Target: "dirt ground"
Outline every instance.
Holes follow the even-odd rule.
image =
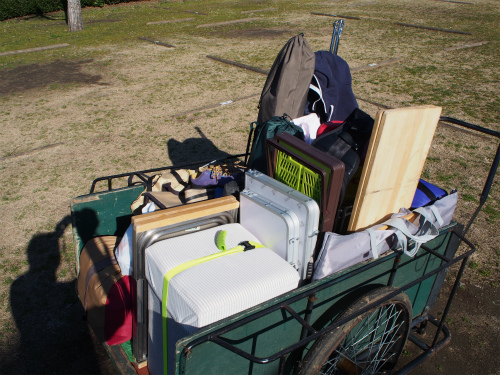
[[[75,61],[59,60],[49,64],[36,64],[0,71],[0,158],[2,237],[0,268],[3,274],[0,301],[2,307],[0,341],[0,374],[115,374],[115,370],[109,358],[82,319],[82,310],[75,293],[74,257],[68,203],[71,198],[88,192],[92,180],[100,176],[206,159],[244,151],[250,122],[256,119],[259,95],[265,80],[264,75],[206,59],[206,55],[238,54],[243,39],[246,50],[273,49],[277,53],[294,29],[286,28],[239,31],[215,40],[196,38],[196,44],[185,40],[176,40],[178,48],[172,49],[145,42],[124,48],[106,47],[106,53],[99,58]],[[468,267],[447,321],[452,333],[451,343],[435,356],[414,370],[411,374],[487,375],[500,374],[500,300],[498,290],[498,222],[493,211],[490,216],[481,214],[470,235],[480,246],[472,260],[478,267]],[[470,143],[479,156],[461,171],[474,189],[483,183],[472,172],[478,169],[483,176],[496,146],[495,142],[440,127],[430,155],[444,163],[449,152],[447,141]],[[392,107],[408,102],[408,94],[369,93],[373,86],[354,83],[355,94]],[[459,217],[466,218],[475,202],[466,202],[457,209]],[[360,107],[374,116],[379,107],[360,100]],[[402,363],[416,355],[417,349],[408,344]],[[438,318],[445,307],[442,296],[432,312]],[[328,45],[329,35],[323,38],[319,32],[313,39],[315,44]],[[370,79],[369,73],[360,73],[356,82]],[[453,270],[443,289],[449,291]],[[384,67],[387,77],[391,77],[392,66]],[[498,197],[498,178],[493,185]],[[484,267],[492,263],[493,270]]]

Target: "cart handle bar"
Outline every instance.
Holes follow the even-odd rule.
[[[494,159],[491,165],[490,170],[481,194],[479,204],[477,208],[471,217],[469,222],[465,228],[463,234],[465,236],[485,203],[492,185],[497,170],[500,162],[500,143],[499,143]],[[500,140],[500,132],[499,132],[463,121],[449,117],[440,116],[440,121],[449,123],[463,127],[485,134],[495,137]]]

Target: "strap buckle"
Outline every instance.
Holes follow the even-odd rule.
[[[250,250],[255,249],[255,245],[254,245],[248,241],[244,241],[240,243],[239,244],[239,245],[244,247],[243,251],[247,251]]]

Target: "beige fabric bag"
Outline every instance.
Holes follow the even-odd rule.
[[[133,326],[135,319],[135,282],[131,277],[122,275],[113,253],[114,249],[120,238],[113,236],[102,236],[93,238],[86,243],[80,255],[80,272],[77,285],[79,297],[86,313],[87,320],[97,337],[110,345],[120,344],[131,339]]]
[[[172,199],[174,203],[178,200],[177,196],[188,186],[189,180],[191,175],[199,172],[195,170],[179,169],[180,170],[168,171],[160,175],[156,175],[153,179],[151,192],[170,192],[172,196],[170,199]],[[131,211],[135,212],[144,205],[144,198],[143,193],[148,191],[146,188],[142,194],[131,204]],[[180,200],[178,204],[184,204]]]

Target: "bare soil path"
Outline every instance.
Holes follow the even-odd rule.
[[[104,51],[87,59],[60,59],[0,70],[0,239],[0,374],[114,374],[116,369],[81,317],[82,311],[74,291],[75,265],[68,205],[71,198],[87,193],[93,179],[100,176],[189,162],[244,151],[250,122],[256,120],[258,98],[265,80],[264,75],[208,59],[207,54],[268,70],[276,54],[289,37],[305,29],[307,38],[314,50],[329,48],[332,20],[296,11],[283,19],[277,14],[270,25],[222,27],[216,35],[174,35],[161,39],[176,46],[170,48],[144,41],[120,45],[99,45],[80,47],[89,52]],[[389,26],[378,20],[411,4],[401,0],[376,8],[376,3],[344,2],[354,14],[374,19],[362,22],[353,20],[343,36],[340,52],[353,69],[398,58],[398,63],[353,73],[353,87],[362,109],[374,116],[379,107],[368,102],[395,107],[422,103],[442,105],[444,114],[498,129],[498,64],[484,51],[497,46],[466,36],[431,34],[427,31],[416,31]],[[500,200],[497,177],[489,201],[470,233],[471,240],[478,246],[453,305],[448,323],[452,332],[451,344],[411,374],[489,375],[500,374],[499,349],[500,324],[499,285]],[[425,170],[425,177],[449,190],[457,186],[461,196],[456,218],[465,222],[473,210],[497,145],[494,141],[439,126]],[[438,17],[450,10],[426,4],[438,13],[416,14],[412,22],[425,22],[426,17]],[[455,59],[458,50],[442,50],[477,42],[475,47],[460,50],[459,61]],[[332,13],[331,2],[314,5]],[[409,345],[405,355],[411,359],[418,351]],[[440,299],[433,312],[437,316],[442,312],[443,303]],[[274,11],[264,3],[266,11],[258,13],[258,18]],[[160,24],[149,27],[172,27]]]

